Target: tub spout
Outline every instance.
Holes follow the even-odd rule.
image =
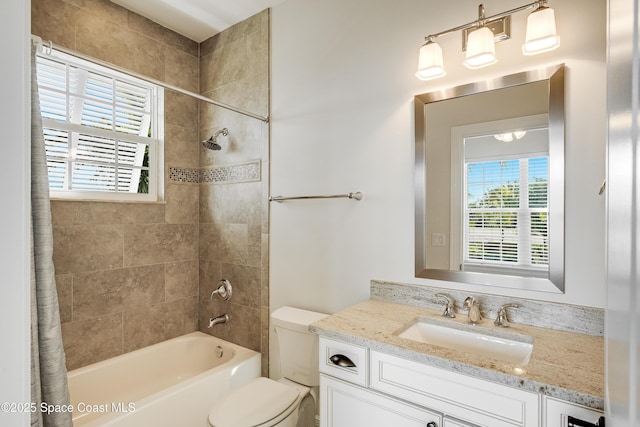
[[[229,316],[226,314],[224,314],[219,316],[215,317],[209,319],[209,324],[208,328],[211,328],[217,324],[227,323],[229,320]]]

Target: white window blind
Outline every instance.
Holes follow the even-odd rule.
[[[50,55],[37,56],[37,73],[51,193],[57,197],[76,197],[122,199],[157,200],[159,138],[157,124],[160,119],[158,113],[158,88],[146,82],[128,77],[102,66],[55,51]]]
[[[533,271],[546,271],[548,267],[548,156],[537,157],[470,161],[465,164],[464,234],[463,267],[471,271],[476,266],[501,268],[508,266]]]

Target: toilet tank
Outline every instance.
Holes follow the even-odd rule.
[[[328,316],[324,314],[286,306],[278,309],[272,313],[271,318],[272,325],[275,329],[277,336],[278,348],[280,356],[281,373],[286,378],[297,383],[310,387],[319,385],[318,356],[318,347],[319,339],[317,335],[308,331],[309,325]]]

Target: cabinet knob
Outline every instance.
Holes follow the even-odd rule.
[[[430,422],[428,423],[427,423],[426,427],[438,427],[436,422]]]
[[[335,365],[342,367],[352,368],[356,366],[351,359],[344,355],[340,354],[335,354],[330,357],[330,361]]]

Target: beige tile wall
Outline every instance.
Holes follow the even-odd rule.
[[[165,90],[165,203],[120,203],[52,200],[54,232],[54,258],[68,370],[76,368],[199,329],[263,353],[263,373],[267,374],[269,305],[268,292],[268,124]],[[204,42],[200,45],[107,0],[32,0],[32,33],[65,47],[261,115],[269,115],[269,11],[262,12]],[[258,182],[222,184],[181,184],[168,182],[168,167],[201,168],[230,165],[257,159],[262,161],[262,179]],[[234,296],[231,302],[209,301],[211,291],[223,276],[234,284]],[[230,135],[219,139],[224,148],[216,153],[206,150],[197,143],[223,127],[229,128]],[[230,323],[207,330],[209,316],[230,314]]]
[[[203,103],[200,108],[200,140],[205,139],[224,127],[229,129],[228,137],[218,137],[222,150],[212,151],[201,148],[200,167],[231,165],[257,159],[262,161],[262,179],[258,182],[219,184],[201,184],[199,220],[200,232],[200,289],[199,322],[200,330],[263,353],[263,376],[268,374],[268,329],[269,313],[268,282],[268,167],[269,163],[268,124]],[[200,74],[200,88],[203,95],[260,115],[269,115],[269,11],[265,10],[201,43]],[[210,301],[210,294],[222,277],[228,279],[235,289],[231,301],[225,302],[216,296]],[[208,330],[208,318],[228,313],[230,321]]]
[[[169,166],[198,168],[199,164],[198,102],[191,98],[165,91],[165,203],[123,203],[57,200],[52,202],[52,216],[54,228],[54,255],[64,343],[68,369],[73,369],[198,329],[199,249],[199,184],[173,184],[167,181]],[[194,92],[200,91],[199,47],[197,43],[164,28],[107,0],[32,0],[32,33],[57,44]]]

